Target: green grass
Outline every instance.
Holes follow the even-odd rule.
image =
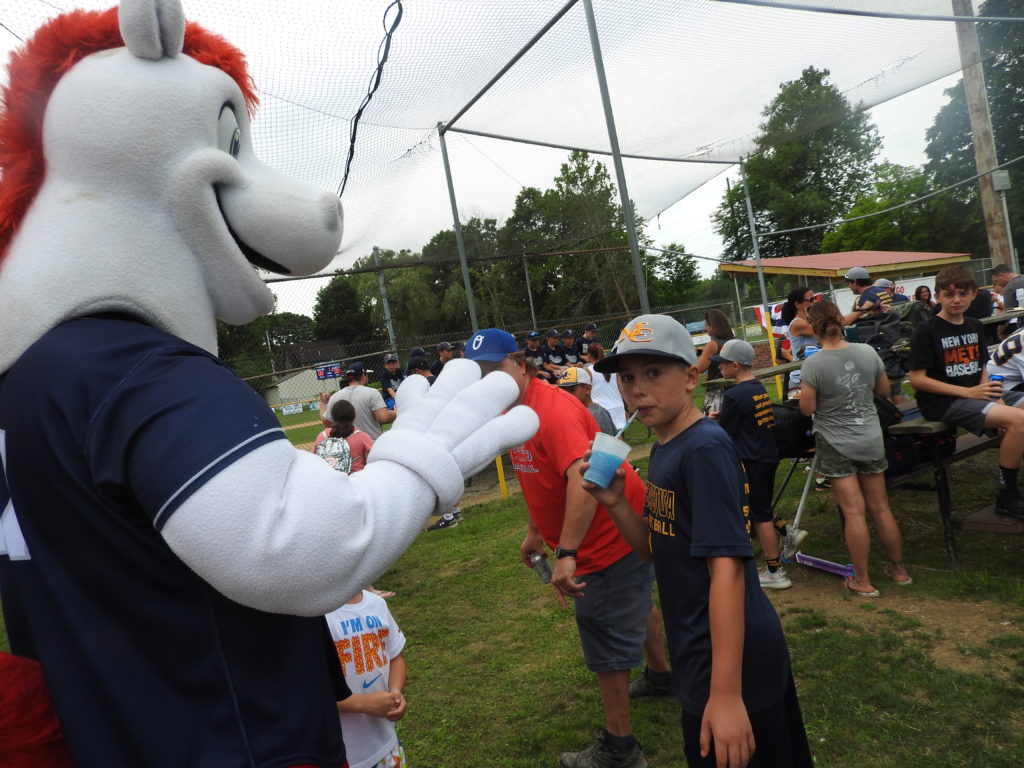
[[[526,519],[523,503],[513,500],[470,508],[459,528],[423,535],[379,583],[399,593],[390,606],[410,641],[406,653],[410,671],[410,713],[398,728],[411,760],[425,766],[553,766],[560,752],[579,748],[601,728],[601,708],[594,679],[583,666],[573,618],[516,558]],[[867,603],[840,595],[834,578],[813,572],[794,588],[825,593],[841,612],[798,605],[780,607],[806,722],[818,766],[869,768],[956,766],[1020,767],[1024,758],[1024,698],[1019,695],[1024,672],[1024,639],[1019,631],[1024,614],[1011,602],[995,608],[1013,615],[1012,630],[991,638],[971,659],[985,667],[971,672],[941,666],[930,655],[944,633],[922,629],[921,622],[880,602]],[[677,766],[682,763],[677,705],[664,701],[640,701],[633,708],[634,727],[652,766]],[[917,574],[923,597],[945,593],[944,574]],[[941,599],[956,602],[961,597],[950,595]]]

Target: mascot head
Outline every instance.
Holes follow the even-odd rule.
[[[280,174],[261,163],[252,150],[249,114],[256,101],[241,53],[222,39],[184,20],[180,0],[124,0],[119,8],[103,12],[74,12],[54,18],[11,58],[0,118],[0,349],[0,371],[6,370],[29,345],[60,322],[79,316],[110,311],[130,313],[213,352],[216,348],[215,319],[240,324],[273,310],[273,297],[256,272],[257,267],[284,274],[309,274],[324,268],[336,254],[342,235],[341,207],[337,196]]]

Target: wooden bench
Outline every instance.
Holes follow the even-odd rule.
[[[887,487],[902,487],[913,490],[936,490],[946,547],[951,565],[954,569],[958,568],[954,530],[955,521],[952,515],[952,502],[949,484],[948,467],[957,462],[999,445],[1001,437],[978,436],[967,433],[957,436],[955,452],[942,456],[939,437],[955,433],[956,427],[944,422],[929,421],[921,417],[905,420],[888,428],[888,434],[894,436],[911,436],[917,438],[924,438],[929,447],[929,459],[920,463],[911,470],[903,474],[887,478]],[[910,481],[930,468],[933,472],[934,486],[914,486]]]

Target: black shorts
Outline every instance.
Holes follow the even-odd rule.
[[[748,768],[813,768],[813,763],[791,673],[787,688],[782,700],[768,708],[748,713],[756,746]],[[684,711],[682,717],[684,752],[689,768],[716,768],[714,744],[706,757],[700,757],[700,731],[702,716]]]
[[[757,462],[744,460],[743,462],[746,472],[749,490],[749,510],[751,522],[756,523],[771,522],[773,515],[772,505],[776,471],[778,462]]]

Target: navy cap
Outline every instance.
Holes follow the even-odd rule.
[[[418,370],[430,370],[425,357],[413,357],[408,362],[406,368],[407,373],[411,374]]]
[[[589,322],[584,326],[583,331],[594,331],[598,330],[597,323]]]
[[[573,331],[570,329],[566,329],[561,332],[560,336],[564,338],[567,337],[573,337]]]
[[[366,374],[372,373],[372,371],[368,369],[364,363],[360,362],[353,363],[346,369],[345,374],[347,377],[354,378],[360,377]]]
[[[499,362],[510,354],[518,351],[518,345],[511,333],[495,328],[489,328],[477,331],[467,341],[464,354],[467,359],[478,361]]]
[[[385,355],[384,359],[384,363],[398,362],[398,357],[394,354],[389,353]]]
[[[550,329],[545,332],[545,336],[551,338],[557,338],[559,335],[557,329]]]
[[[453,349],[453,345],[447,341],[443,341],[438,343],[436,347],[436,351],[442,351],[449,350]]]

